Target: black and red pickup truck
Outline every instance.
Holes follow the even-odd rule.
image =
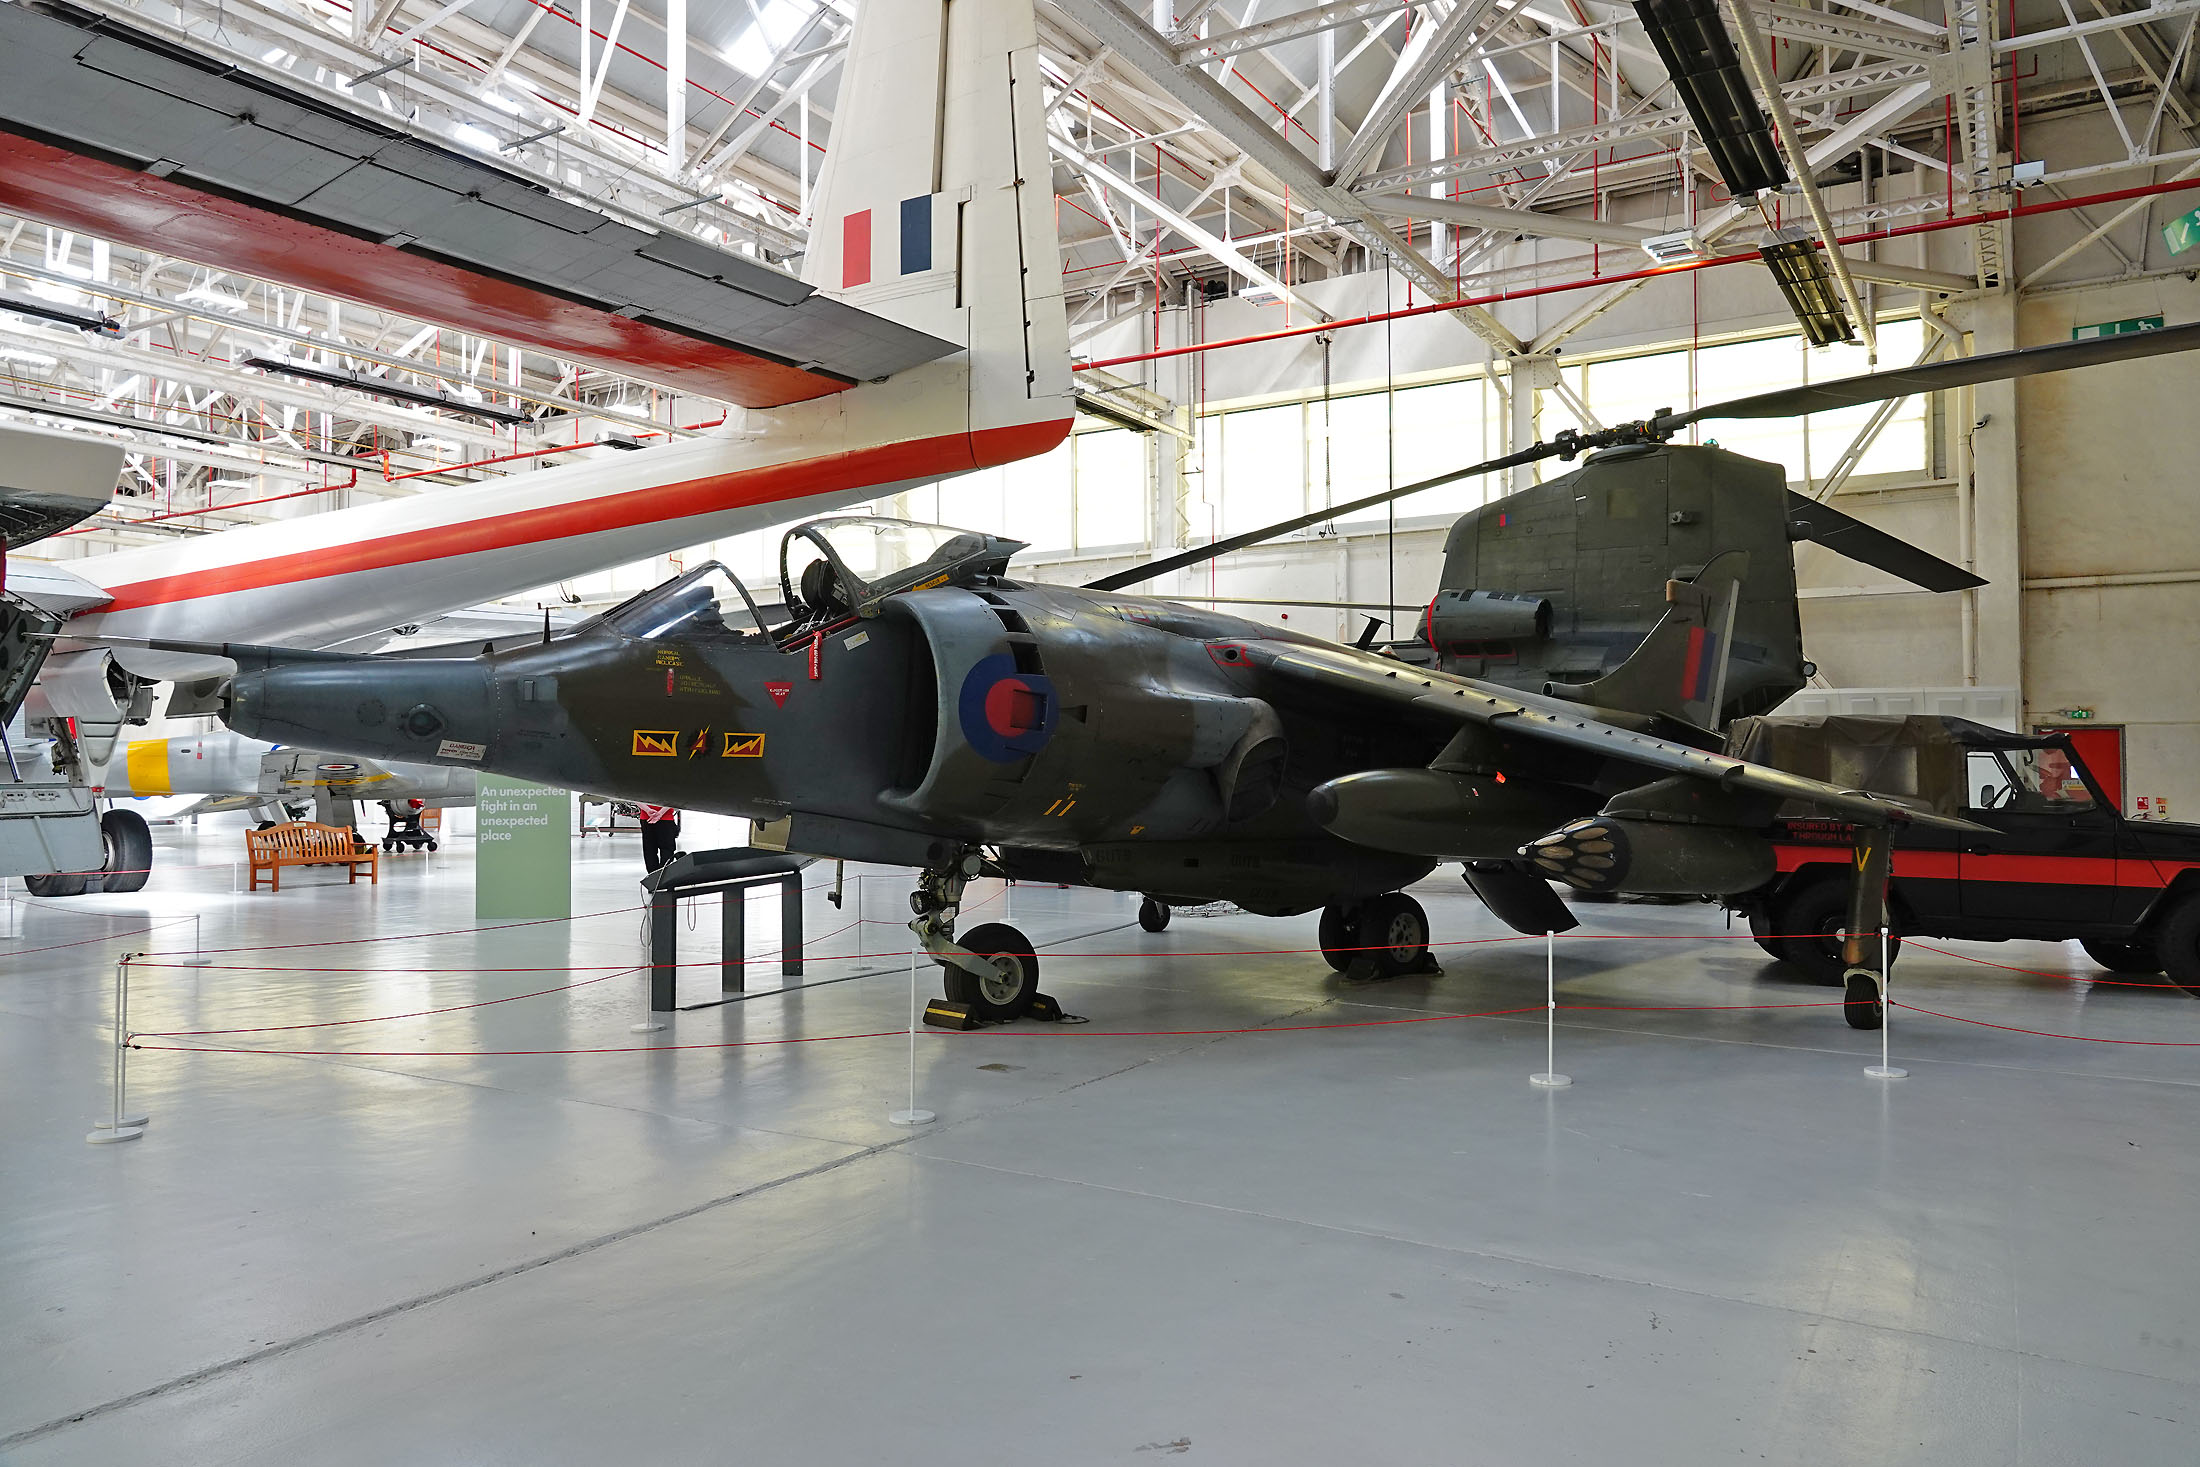
[[[1976,940],[2077,940],[2098,963],[2118,974],[2161,974],[2200,998],[2200,824],[2127,820],[2063,734],[2018,735],[1949,716],[1738,719],[1729,742],[1737,755],[1963,817],[1994,832],[1961,836],[1911,828],[1900,832],[1891,865],[1890,926],[1897,934]],[[1837,936],[1846,916],[1851,830],[1837,821],[1783,818],[1776,836],[1777,876],[1760,888],[1730,900],[1767,952],[1822,982],[1839,983],[1843,968]]]

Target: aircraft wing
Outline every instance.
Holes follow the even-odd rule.
[[[1634,764],[1657,774],[1701,778],[1729,790],[1806,802],[1832,816],[1866,824],[1917,825],[1973,834],[1984,829],[1974,823],[1898,804],[1886,799],[1605,723],[1558,701],[1527,698],[1476,681],[1395,663],[1376,655],[1341,647],[1276,642],[1251,644],[1245,649],[1253,664],[1269,676],[1293,682],[1337,700],[1358,702],[1370,717],[1406,713],[1454,723],[1482,725],[1510,740],[1526,740],[1604,759]]]

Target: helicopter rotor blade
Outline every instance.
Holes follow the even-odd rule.
[[[1712,419],[1792,417],[1952,388],[2200,349],[2200,322],[2154,330],[2069,341],[1943,361],[1852,378],[1773,391],[1583,434],[1563,434],[1557,442],[1539,442],[1512,454],[1262,527],[1116,572],[1086,584],[1087,590],[1114,590],[1424,490],[1546,458],[1617,445],[1663,441],[1691,424]],[[1791,516],[1810,529],[1807,538],[1932,590],[1961,589],[1982,583],[1962,569],[1806,498],[1791,495]]]
[[[1964,386],[2019,378],[2200,348],[2200,322],[2161,329],[2068,341],[1942,361],[1863,376],[1784,389],[1652,418],[1647,425],[1653,435],[1662,438],[1692,424],[1709,419],[1753,419],[1790,417]]]
[[[1986,580],[1912,544],[1874,528],[1835,509],[1791,490],[1787,496],[1789,521],[1803,530],[1802,537],[1855,561],[1887,572],[1932,592],[1956,591],[1986,585]]]
[[[1082,586],[1085,590],[1108,591],[1119,589],[1274,538],[1415,493],[1560,454],[1561,446],[1540,442],[1515,453],[1258,528],[1106,575]]]

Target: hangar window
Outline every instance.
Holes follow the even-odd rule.
[[[1075,543],[1079,549],[1140,544],[1146,539],[1146,436],[1124,428],[1078,434],[1073,438]]]

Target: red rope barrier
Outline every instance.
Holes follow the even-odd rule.
[[[2200,1041],[2165,1041],[2110,1038],[2044,1031],[2000,1024],[1921,1008],[1888,998],[1890,1006],[1925,1015],[1976,1026],[2035,1036],[2091,1043],[2151,1047],[2200,1047]]]
[[[2171,982],[2147,982],[2051,972],[1999,963],[1946,949],[1933,947],[1921,941],[1913,941],[1912,945],[1919,950],[1953,958],[1979,965],[2031,976],[2038,976],[2068,983],[2088,982],[2096,986],[2116,986],[2182,989],[2183,985]]]
[[[139,1045],[132,1039],[132,1049],[190,1053],[253,1054],[293,1057],[502,1057],[637,1053],[727,1049],[880,1038],[908,1038],[907,1027],[892,1030],[710,1043],[530,1050],[466,1051],[356,1051],[278,1050],[249,1047]],[[949,1031],[928,1028],[919,1032],[938,1038],[1024,1037],[1029,1038],[1199,1037],[1300,1032],[1377,1027],[1499,1017],[1545,1011],[1542,1002],[1521,1007],[1464,1014],[1439,1014],[1318,1024],[1131,1031],[1092,1030],[1084,1026],[1045,1029]]]

